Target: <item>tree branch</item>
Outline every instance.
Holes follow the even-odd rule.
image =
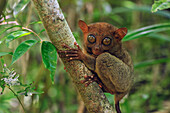
[[[61,10],[57,1],[58,0],[32,0],[45,27],[47,33],[51,41],[57,49],[58,50],[63,50],[62,46],[60,45],[65,44],[66,44],[70,46],[70,47],[74,47],[75,38],[74,37],[67,23]],[[92,75],[92,74],[85,66],[82,62],[78,61],[74,60],[76,61],[67,62],[66,59],[62,59],[62,60],[76,87],[82,98],[89,112],[100,113],[113,113],[113,109],[109,102],[105,96],[103,92],[95,82],[92,83],[87,87],[80,83],[80,80],[84,79],[83,75]]]

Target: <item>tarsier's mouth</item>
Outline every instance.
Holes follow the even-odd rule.
[[[98,51],[91,49],[93,48],[87,47],[88,53],[96,57],[103,53],[104,52],[106,51]]]
[[[98,51],[92,51],[93,55],[97,56],[101,54],[103,53],[99,51]]]

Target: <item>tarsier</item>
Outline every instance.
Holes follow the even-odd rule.
[[[115,102],[115,106],[117,113],[121,113],[119,106],[119,101],[128,93],[130,89],[133,84],[134,77],[133,72],[133,64],[130,56],[126,50],[122,47],[122,45],[121,41],[123,38],[127,33],[127,28],[117,28],[114,26],[110,24],[102,22],[100,22],[88,25],[83,21],[79,19],[79,26],[81,29],[83,33],[84,37],[84,47],[83,52],[81,49],[76,42],[77,49],[70,48],[70,47],[66,45],[62,45],[66,48],[68,48],[68,50],[64,51],[57,51],[62,55],[60,56],[68,59],[68,61],[75,60],[80,60],[85,64],[88,69],[92,71],[93,75],[87,76],[87,74],[84,78],[86,79],[81,81],[83,84],[84,82],[86,87],[87,86],[94,81],[96,81],[105,93],[106,92],[116,95],[114,97]]]

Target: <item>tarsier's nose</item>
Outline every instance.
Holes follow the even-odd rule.
[[[100,55],[102,53],[99,46],[95,46],[92,51],[94,55]]]
[[[99,51],[99,46],[96,46],[95,49],[95,51]]]

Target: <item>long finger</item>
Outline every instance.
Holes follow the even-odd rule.
[[[78,54],[67,54],[64,56],[69,57],[78,57]]]
[[[80,81],[82,84],[88,81],[89,80],[84,79],[86,80],[82,80]]]
[[[70,61],[75,60],[79,60],[79,57],[71,57],[67,60]]]
[[[58,51],[58,53],[62,53],[69,54],[77,54],[79,52],[75,51],[65,50],[67,51]]]
[[[71,60],[75,60],[72,58],[77,57],[79,56],[76,54],[65,54],[67,55],[63,54],[65,55],[59,55],[61,59],[62,58],[68,58],[70,59],[71,58]],[[69,57],[70,57],[70,58],[69,58]]]
[[[86,83],[85,82],[85,87],[89,86],[89,84],[90,84],[94,81],[90,81]]]
[[[77,49],[72,48],[65,44],[63,44],[62,47],[67,48],[70,50],[76,51]]]

